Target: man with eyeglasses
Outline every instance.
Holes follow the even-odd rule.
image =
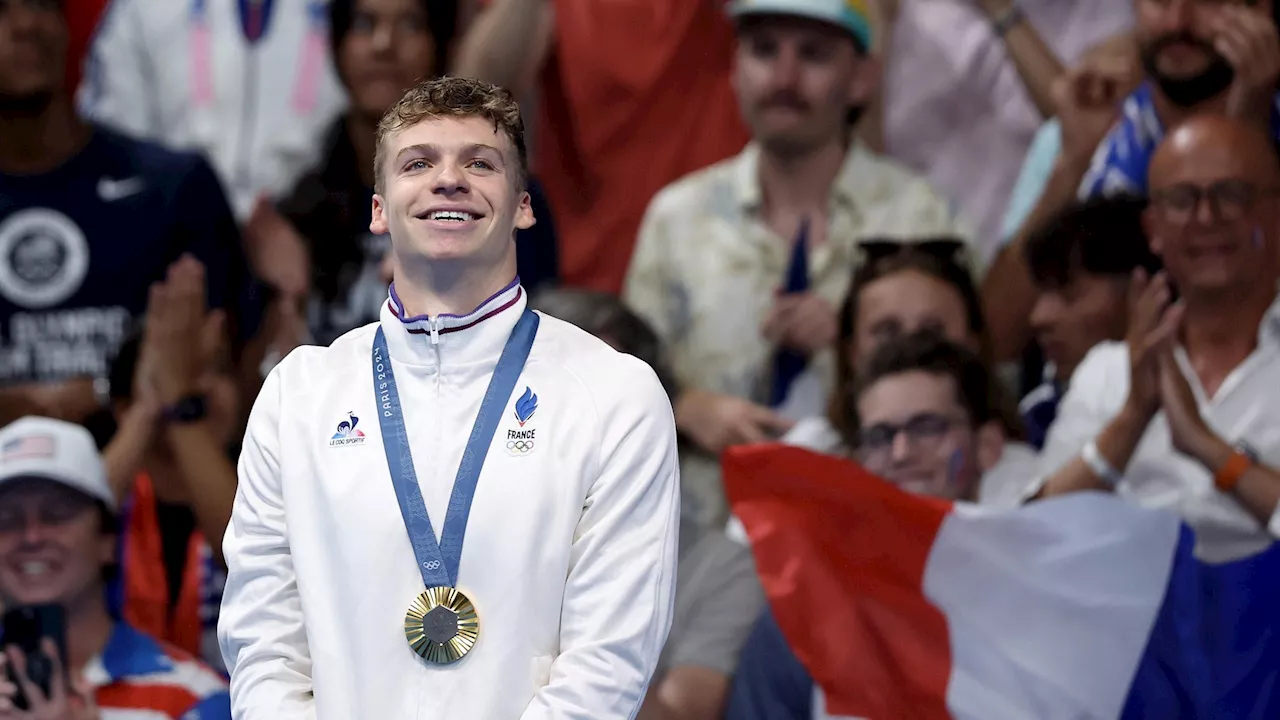
[[[1081,490],[1112,490],[1141,504],[1176,511],[1197,531],[1198,553],[1208,561],[1228,561],[1266,548],[1280,532],[1280,472],[1280,406],[1274,401],[1280,385],[1280,303],[1277,299],[1277,234],[1280,230],[1280,166],[1268,135],[1252,124],[1217,116],[1203,116],[1181,125],[1159,146],[1150,165],[1151,203],[1144,218],[1151,247],[1166,269],[1149,280],[1140,273],[1131,286],[1127,340],[1097,345],[1077,370],[1046,443],[1041,463],[1048,476],[1031,491],[1045,497]]]
[[[858,418],[856,459],[869,471],[908,492],[951,500],[972,500],[982,474],[997,463],[1003,451],[1004,435],[993,398],[993,379],[985,364],[972,352],[927,330],[889,342],[876,351],[860,374],[853,392]],[[814,716],[814,682],[789,647],[771,613],[766,612],[749,637],[739,660],[726,716],[727,720],[807,720]]]

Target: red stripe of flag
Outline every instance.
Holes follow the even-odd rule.
[[[907,717],[919,720],[950,717],[945,697],[952,668],[946,617],[923,594],[923,577],[933,541],[952,505],[944,501],[909,496],[847,461],[789,446],[763,445],[730,449],[723,458],[724,482],[734,512],[747,529],[759,574],[774,615],[790,646],[825,694],[828,714],[876,718]]]

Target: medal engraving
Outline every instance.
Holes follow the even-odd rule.
[[[479,638],[479,618],[469,598],[455,588],[439,586],[430,588],[415,599],[406,613],[404,627],[406,638],[412,650],[429,663],[446,664],[457,661],[471,651]]]

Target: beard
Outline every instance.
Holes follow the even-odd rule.
[[[1146,74],[1154,80],[1161,91],[1171,103],[1183,108],[1190,108],[1217,96],[1228,89],[1234,79],[1235,70],[1224,57],[1214,49],[1210,43],[1189,34],[1172,34],[1159,37],[1141,50],[1142,62]],[[1156,58],[1165,47],[1180,43],[1192,45],[1206,52],[1211,58],[1210,65],[1200,72],[1190,77],[1171,77],[1159,71]]]

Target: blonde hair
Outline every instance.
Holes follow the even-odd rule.
[[[516,149],[517,157],[517,188],[524,189],[527,183],[527,153],[524,136],[524,125],[518,104],[508,90],[492,84],[469,78],[441,77],[420,82],[405,93],[398,102],[387,111],[378,124],[374,165],[375,192],[381,193],[383,188],[382,174],[386,150],[385,141],[398,132],[428,119],[447,117],[480,117],[494,124],[494,129],[507,135]]]

